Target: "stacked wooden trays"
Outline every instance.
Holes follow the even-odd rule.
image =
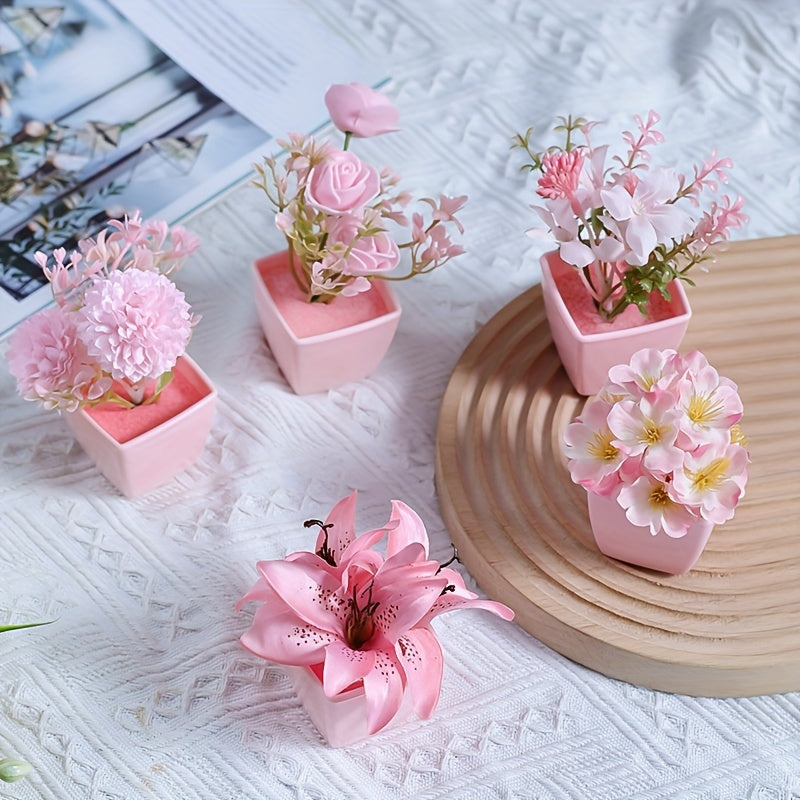
[[[607,675],[654,689],[699,696],[734,697],[800,690],[800,302],[800,236],[735,243],[688,290],[694,314],[682,351],[700,348],[720,372],[738,382],[746,411],[743,423],[752,457],[747,493],[733,520],[716,529],[697,566],[685,576],[668,576],[608,559],[595,548],[590,530],[584,490],[570,482],[560,447],[563,430],[584,405],[567,380],[551,340],[538,285],[503,308],[478,334],[459,360],[444,395],[438,426],[436,480],[442,513],[463,563],[488,595],[513,607],[521,627],[565,656]]]

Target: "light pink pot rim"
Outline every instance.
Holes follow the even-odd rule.
[[[164,430],[178,425],[182,419],[207,405],[215,403],[217,395],[216,389],[209,378],[189,356],[185,354],[179,359],[188,365],[194,373],[209,389],[208,393],[194,403],[168,419],[148,430],[122,443],[117,440],[95,421],[93,417],[81,409],[73,412],[64,412],[70,414],[83,414],[87,424],[96,431],[99,436],[109,442],[117,449],[121,451],[146,443],[150,440],[159,437]]]
[[[692,314],[686,293],[680,280],[673,280],[669,285],[670,292],[676,294],[684,312],[656,322],[650,322],[636,328],[625,328],[613,331],[590,334],[585,334],[580,331],[572,317],[560,293],[557,289],[549,265],[548,258],[558,255],[552,251],[540,257],[540,263],[542,274],[542,284],[547,283],[552,290],[552,298],[570,331],[571,335],[581,342],[609,341],[629,337],[632,331],[657,331],[663,328],[674,326],[677,322],[688,321]]]
[[[368,331],[391,320],[399,319],[401,312],[401,308],[391,287],[384,282],[382,288],[385,296],[392,308],[385,313],[368,320],[348,326],[339,330],[330,331],[305,337],[298,337],[287,323],[274,301],[263,280],[256,260],[252,267],[256,279],[266,301],[273,311],[279,323],[295,345],[302,348],[313,345],[322,341],[329,341],[338,337]],[[377,291],[377,280],[376,284],[369,291]]]
[[[365,697],[365,692],[363,685],[353,687],[352,689],[344,690],[335,696],[331,697],[324,693],[322,682],[310,666],[304,665],[285,665],[290,670],[294,670],[301,671],[318,686],[326,701],[333,703],[337,703],[344,702],[357,697]]]

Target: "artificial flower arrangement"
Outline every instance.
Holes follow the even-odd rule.
[[[455,215],[467,200],[466,196],[456,197],[422,198],[421,203],[430,208],[425,215],[420,209],[408,217],[405,212],[413,197],[398,188],[399,178],[387,168],[380,170],[365,162],[348,149],[352,138],[372,137],[397,130],[398,112],[385,95],[359,83],[331,85],[324,98],[334,125],[345,135],[342,147],[304,135],[290,134],[288,140],[278,142],[288,154],[282,165],[269,156],[257,168],[260,178],[254,183],[262,189],[276,212],[275,223],[285,235],[289,249],[287,265],[300,289],[310,302],[330,303],[338,294],[346,296],[368,291],[375,279],[398,281],[433,271],[465,250],[451,241],[447,226],[453,225],[463,234],[463,226]],[[409,239],[397,245],[386,227],[390,223],[410,229]],[[402,249],[410,252],[410,265],[406,275],[389,275],[400,263]]]
[[[617,365],[610,370],[606,384],[596,396],[588,400],[580,416],[566,428],[563,440],[571,480],[587,489],[594,532],[602,551],[621,559],[669,572],[685,572],[699,555],[713,527],[729,521],[745,492],[749,456],[739,424],[744,409],[736,385],[717,371],[698,350],[682,356],[673,350],[644,349],[634,354],[629,364]],[[593,512],[605,507],[613,511],[612,528],[622,536],[629,528],[632,539],[611,545],[613,553],[604,549]],[[661,561],[660,547],[676,549],[672,542],[685,538],[694,555],[690,563]],[[697,541],[690,543],[696,530],[701,532]]]
[[[22,396],[47,408],[70,412],[109,401],[131,408],[142,403],[153,403],[168,383],[177,359],[185,352],[195,321],[183,294],[167,276],[175,272],[199,245],[199,238],[178,225],[171,229],[160,220],[143,222],[138,214],[120,221],[112,219],[96,238],[83,238],[69,256],[63,247],[53,251],[53,265],[48,267],[48,255],[40,251],[34,255],[51,285],[56,304],[28,318],[14,332],[9,343],[8,362]],[[144,396],[153,381],[152,392]]]
[[[387,168],[381,170],[362,160],[348,148],[353,138],[371,137],[397,130],[398,112],[385,95],[358,83],[331,85],[324,98],[334,124],[345,135],[342,146],[295,133],[280,143],[287,151],[284,161],[266,157],[255,182],[265,193],[275,212],[275,222],[286,238],[287,250],[256,261],[253,275],[256,304],[265,336],[277,363],[293,390],[299,394],[323,391],[367,376],[376,368],[387,351],[397,329],[401,310],[390,285],[437,269],[465,250],[451,240],[451,229],[464,230],[456,215],[468,198],[441,195],[437,199],[426,197],[413,204],[411,194],[398,188],[399,178]],[[404,252],[406,267],[395,274]]]
[[[51,286],[56,303],[19,324],[10,339],[6,359],[23,398],[64,413],[77,438],[106,474],[126,494],[138,494],[153,481],[161,482],[171,465],[170,458],[159,457],[157,468],[143,464],[141,470],[152,478],[137,487],[119,484],[124,478],[110,473],[100,461],[108,443],[93,445],[84,438],[93,419],[103,419],[109,434],[124,446],[134,434],[130,419],[105,413],[109,407],[136,411],[145,431],[159,414],[177,415],[201,395],[210,396],[213,390],[185,352],[196,320],[184,296],[170,278],[199,246],[199,238],[184,228],[158,220],[143,221],[138,213],[123,220],[111,220],[95,238],[83,238],[69,255],[63,247],[53,251],[51,266],[46,253],[37,252],[35,256]],[[182,408],[173,407],[161,399],[175,377],[175,385],[169,393]]]
[[[561,259],[575,270],[603,320],[612,320],[632,304],[646,315],[651,292],[656,291],[669,300],[669,284],[676,279],[691,284],[690,268],[712,257],[712,248],[728,238],[732,229],[738,228],[748,220],[743,212],[744,198],[719,194],[719,182],[727,182],[727,170],[733,166],[730,158],[720,158],[714,150],[706,160],[694,166],[690,175],[650,165],[651,149],[665,140],[656,127],[660,117],[652,110],[645,120],[635,115],[636,130],[622,132],[626,153],[609,157],[609,145],[596,145],[592,140],[595,123],[580,117],[562,117],[555,130],[563,135],[564,143],[536,152],[531,143],[533,129],[515,137],[515,145],[527,153],[531,161],[523,167],[539,174],[536,192],[543,200],[533,208],[544,226],[529,232],[555,241]]]
[[[299,551],[279,560],[258,562],[259,579],[236,607],[253,600],[263,604],[256,610],[251,626],[240,639],[244,647],[260,657],[282,664],[311,669],[329,704],[354,690],[366,700],[361,720],[350,720],[352,730],[336,731],[336,720],[325,730],[325,717],[308,708],[312,718],[335,747],[378,731],[394,719],[409,694],[418,717],[428,719],[437,705],[442,681],[443,653],[430,622],[442,613],[459,608],[486,609],[509,621],[515,614],[501,603],[480,599],[466,588],[463,578],[453,569],[428,558],[428,535],[421,519],[407,504],[393,500],[390,519],[383,527],[355,536],[356,492],[338,502],[324,521],[308,520],[304,526],[319,528],[314,552]],[[384,553],[375,548],[384,539]]]

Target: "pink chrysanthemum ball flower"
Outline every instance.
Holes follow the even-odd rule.
[[[194,321],[183,293],[165,276],[157,273],[134,269],[111,273],[106,280],[98,281],[85,292],[83,306],[77,313],[77,331],[90,356],[96,359],[100,367],[116,380],[126,380],[134,383],[146,379],[156,379],[173,368],[179,356],[183,354],[189,340]]]
[[[17,381],[20,394],[26,399],[40,403],[44,408],[71,411],[76,410],[82,401],[99,399],[111,387],[111,380],[101,376],[78,335],[75,324],[76,315],[57,306],[40,312],[26,320],[15,330],[9,342],[7,357],[10,371]]]

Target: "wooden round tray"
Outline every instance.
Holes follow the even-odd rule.
[[[551,340],[538,285],[503,308],[478,334],[459,360],[444,395],[438,427],[436,481],[443,516],[462,561],[489,596],[514,608],[520,626],[563,655],[612,677],[659,690],[702,696],[743,696],[800,690],[800,283],[800,236],[734,244],[688,292],[694,315],[682,350],[701,349],[720,372],[738,382],[745,407],[743,423],[752,457],[747,493],[730,522],[716,528],[697,566],[685,576],[669,576],[608,559],[595,548],[589,525],[585,491],[570,481],[561,452],[562,431],[584,405],[564,373]]]

